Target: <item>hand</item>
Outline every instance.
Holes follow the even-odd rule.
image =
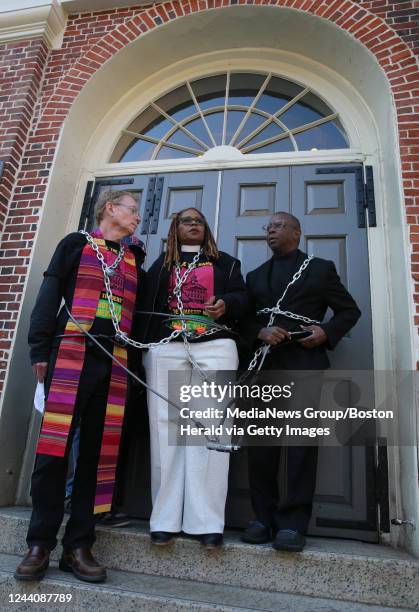
[[[257,337],[265,343],[269,345],[276,345],[286,340],[292,339],[291,338],[288,331],[280,327],[277,326],[267,327],[261,329]]]
[[[206,312],[211,319],[216,319],[220,317],[225,314],[226,310],[226,306],[225,302],[221,299],[215,300],[215,296],[211,296],[208,301],[205,305]]]
[[[305,348],[312,348],[321,345],[327,341],[327,336],[323,329],[316,325],[304,326],[300,325],[303,330],[307,330],[312,332],[311,336],[298,340],[299,345],[300,344]]]
[[[46,375],[48,363],[46,362],[41,362],[33,364],[32,368],[38,382],[43,382]]]

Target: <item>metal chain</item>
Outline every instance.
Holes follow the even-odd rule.
[[[181,266],[178,261],[175,268],[176,283],[172,293],[176,297],[178,310],[181,317],[182,333],[184,345],[189,361],[193,367],[198,373],[202,379],[206,381],[207,377],[201,369],[191,353],[190,346],[188,340],[188,335],[186,319],[184,317],[184,308],[182,298],[182,288],[192,270],[195,269],[203,252],[202,247],[195,255],[193,259],[188,265],[183,275],[181,275]],[[199,337],[207,336],[219,330],[214,328],[201,333]]]
[[[120,329],[117,315],[115,310],[111,286],[109,278],[122,260],[125,252],[122,244],[117,257],[111,265],[107,265],[97,243],[89,233],[81,231],[94,251],[102,268],[107,299],[112,320],[115,331],[115,338],[136,348],[152,348],[167,344],[182,334],[184,343],[190,362],[197,370],[203,379],[207,380],[205,376],[191,354],[188,339],[188,334],[181,293],[182,287],[191,272],[196,266],[202,253],[202,249],[195,255],[192,261],[188,266],[183,275],[181,275],[181,267],[179,263],[175,267],[176,282],[172,293],[176,298],[181,320],[182,330],[175,330],[168,336],[158,342],[150,343],[142,343],[129,338],[127,334]],[[302,273],[308,266],[313,256],[309,256],[303,263],[286,287],[275,307],[262,309],[257,312],[258,315],[270,313],[270,318],[267,327],[272,326],[276,315],[281,314],[290,318],[310,323],[320,323],[289,311],[281,311],[280,306],[289,288],[300,278]],[[270,349],[270,345],[263,345],[256,350],[247,370],[246,378],[256,366],[259,356],[264,353],[258,368],[259,372]],[[220,325],[204,332],[201,336],[210,335],[220,330]],[[229,330],[228,326],[222,326],[225,330]],[[240,447],[236,445],[235,449]]]
[[[193,335],[188,333],[184,320],[182,320],[182,329],[173,331],[170,335],[157,342],[143,343],[132,339],[124,332],[120,329],[119,322],[115,309],[110,281],[110,275],[113,273],[108,270],[114,270],[122,259],[119,255],[124,251],[123,244],[118,256],[111,266],[107,265],[97,243],[91,235],[87,232],[80,230],[94,251],[101,265],[103,273],[107,300],[115,333],[115,338],[119,341],[138,349],[151,348],[167,344],[175,339],[182,334],[184,339]],[[183,305],[181,299],[181,288],[187,277],[195,266],[199,258],[199,253],[194,258],[184,275],[180,278],[180,265],[176,272],[176,277],[177,281],[173,293],[177,298],[178,306],[181,305],[181,312],[183,315]],[[227,326],[218,326],[200,335],[210,335],[222,330],[230,330]],[[190,355],[189,346],[188,353]],[[117,258],[118,262],[116,265]]]
[[[180,316],[184,316],[183,304],[181,296],[181,290],[183,285],[191,272],[196,266],[203,251],[202,247],[190,263],[185,271],[183,275],[181,275],[181,267],[179,263],[177,263],[175,268],[176,280],[176,284],[173,293],[177,300],[177,304]],[[230,331],[229,327],[225,325],[218,325],[218,327],[214,327],[198,335],[201,337],[211,335],[220,331],[221,330]],[[182,333],[184,334],[184,338],[193,335],[187,332],[185,317],[182,321]]]
[[[301,320],[307,323],[315,323],[317,324],[321,322],[288,311],[281,311],[280,306],[286,295],[288,290],[295,282],[299,280],[303,272],[308,266],[310,262],[315,256],[311,255],[306,258],[302,264],[299,269],[293,276],[291,280],[287,285],[282,295],[278,300],[275,306],[271,308],[265,308],[257,311],[257,315],[270,313],[270,319],[268,325],[268,327],[272,326],[274,319],[277,314],[281,314],[290,318],[297,320]]]
[[[193,269],[195,269],[203,250],[200,248],[193,258],[192,262],[189,263],[183,275],[181,275],[181,267],[178,261],[175,267],[175,273],[176,281],[175,286],[173,290],[173,294],[176,298],[179,311],[181,316],[184,316],[182,297],[181,299],[182,288]],[[186,322],[182,319],[182,330],[186,331]]]
[[[176,283],[172,293],[176,298],[180,316],[184,317],[184,313],[182,297],[182,288],[191,272],[196,266],[202,253],[202,248],[200,248],[193,258],[192,262],[189,263],[183,275],[181,275],[181,267],[179,262],[176,263],[175,270]],[[198,371],[201,377],[205,379],[205,376],[191,353],[187,336],[187,326],[186,321],[183,317],[181,320],[182,333],[184,345],[189,361],[193,367]]]
[[[256,314],[260,314],[266,311],[274,315],[281,315],[291,319],[296,320],[302,321],[307,324],[318,324],[322,322],[315,320],[308,317],[287,311],[282,310],[277,306],[273,307],[275,308],[269,309],[263,309]]]
[[[163,344],[166,344],[181,334],[180,330],[174,330],[171,335],[157,342],[151,343],[142,343],[129,338],[127,334],[120,329],[118,317],[116,313],[113,298],[110,281],[110,276],[107,265],[97,243],[91,235],[85,231],[81,231],[94,251],[100,263],[102,268],[107,299],[114,329],[115,329],[115,338],[119,341],[139,349],[148,348],[153,348]],[[112,263],[112,269],[115,269],[115,262]],[[123,250],[123,245],[121,245],[121,250]]]
[[[114,270],[118,267],[123,258],[124,258],[125,252],[124,246],[121,243],[120,249],[116,258],[111,265],[107,265],[103,256],[98,247],[97,243],[94,241],[89,233],[83,230],[80,230],[80,233],[86,237],[90,245],[92,246],[96,253],[97,257],[101,264],[103,269],[104,266],[108,275],[112,275]]]
[[[273,325],[276,315],[281,315],[294,320],[302,321],[308,324],[319,324],[319,321],[288,311],[281,310],[280,306],[286,295],[290,287],[299,280],[303,272],[308,266],[314,256],[312,254],[306,258],[285,288],[281,296],[274,307],[270,308],[264,308],[257,311],[256,315],[266,314],[270,314],[269,322],[266,327],[270,327]],[[253,357],[248,366],[248,372],[252,370],[256,367],[260,355],[264,352],[263,358],[257,369],[260,369],[266,356],[270,349],[270,345],[261,345],[255,352]]]

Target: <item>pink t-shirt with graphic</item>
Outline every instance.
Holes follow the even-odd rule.
[[[205,321],[194,321],[194,316],[210,320],[205,313],[205,305],[208,301],[210,297],[214,295],[214,270],[211,262],[206,261],[198,263],[196,268],[191,271],[186,281],[182,286],[182,296],[183,310],[185,315],[191,315],[190,324],[188,321],[188,328],[196,332],[198,335],[207,329]],[[173,293],[176,281],[175,269],[172,269],[169,282],[169,290],[168,307],[170,312],[174,314],[179,314],[177,300]],[[181,277],[185,273],[188,263],[184,261],[181,266]],[[172,321],[172,327],[176,329],[179,325],[179,321]]]

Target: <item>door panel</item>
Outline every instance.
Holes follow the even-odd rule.
[[[329,352],[331,367],[336,370],[373,369],[371,318],[367,237],[366,230],[358,227],[356,200],[356,174],[351,172],[327,174],[318,174],[318,166],[298,166],[291,169],[291,190],[292,212],[300,219],[303,233],[303,247],[308,253],[334,261],[338,273],[360,308],[362,315],[356,326],[343,338],[333,352]],[[351,537],[375,541],[377,537],[374,516],[371,512],[371,499],[374,487],[374,473],[367,469],[373,449],[356,446],[320,448],[315,503],[309,532],[314,535],[348,536],[348,525],[353,529]],[[333,377],[327,374],[321,401],[326,405],[334,387]],[[333,314],[328,311],[326,320]],[[348,399],[351,390],[348,385]],[[353,164],[354,169],[360,165]]]
[[[330,214],[345,214],[345,208],[344,186],[343,181],[306,181],[305,186],[305,214],[315,215]],[[299,170],[294,168],[292,172],[293,175],[298,174]]]
[[[360,308],[362,316],[355,327],[343,338],[334,351],[328,354],[334,369],[368,369],[373,368],[372,351],[371,315],[367,234],[366,229],[358,227],[356,200],[356,180],[355,173],[329,174],[317,174],[317,170],[325,166],[296,166],[291,169],[291,211],[300,221],[303,233],[301,248],[310,254],[334,261],[339,275]],[[353,164],[354,169],[360,164]],[[327,168],[334,167],[328,164]]]
[[[244,277],[251,270],[256,267],[257,267],[267,260],[268,256],[268,247],[265,239],[259,238],[253,238],[246,236],[240,236],[236,238],[236,249],[235,256],[242,262],[242,272]]]
[[[262,226],[266,224],[273,213],[282,210],[289,211],[290,201],[289,181],[290,177],[289,168],[246,169],[223,171],[217,243],[220,249],[238,258],[241,262],[243,276],[267,260],[271,255]],[[242,452],[231,457],[229,480],[229,492],[226,509],[226,525],[244,528],[253,516],[248,490],[247,461],[247,453],[245,448]]]
[[[211,227],[214,227],[216,210],[218,171],[175,173],[158,175],[157,179],[162,181],[161,199],[159,203],[159,212],[153,215],[158,229],[154,230],[151,228],[146,239],[147,256],[146,261],[146,269],[151,265],[163,250],[170,226],[172,215],[182,209],[189,207],[195,207],[205,215]]]
[[[270,257],[270,252],[265,239],[265,233],[262,227],[269,219],[272,214],[280,210],[289,210],[289,168],[264,168],[262,169],[238,170],[224,171],[223,176],[218,229],[218,244],[219,248],[239,258],[242,264],[243,275],[255,268]]]
[[[363,313],[359,322],[329,355],[333,369],[368,369],[373,368],[367,237],[365,229],[358,228],[356,201],[356,173],[317,174],[317,166],[299,166],[290,168],[277,168],[225,171],[223,177],[219,222],[219,247],[241,259],[244,274],[257,267],[271,256],[262,228],[273,212],[282,211],[291,212],[299,219],[302,227],[302,239],[300,248],[310,254],[334,261],[342,281],[354,297]],[[373,473],[368,469],[370,450],[359,447],[324,447],[319,449],[318,477],[313,515],[309,534],[352,537],[376,541],[377,535],[371,515],[371,497],[374,484]],[[226,515],[228,524],[241,527],[252,514],[247,495],[246,459],[244,454],[234,457],[231,468],[229,496]],[[333,392],[334,384],[333,376],[326,376],[323,401]],[[326,320],[333,315],[331,311],[326,314]]]
[[[269,168],[163,174],[156,176],[135,176],[133,184],[111,187],[136,191],[139,196],[142,217],[147,206],[151,217],[148,229],[138,227],[137,234],[146,243],[147,253],[146,268],[156,259],[164,247],[172,214],[187,206],[194,206],[204,213],[217,238],[218,248],[241,259],[243,275],[257,267],[271,256],[262,227],[276,211],[290,212],[300,219],[303,235],[300,247],[310,254],[334,261],[342,281],[354,297],[363,313],[360,321],[329,355],[333,367],[326,375],[323,400],[332,393],[334,388],[333,369],[368,369],[373,367],[367,241],[366,230],[358,228],[356,202],[356,178],[354,173],[318,174],[319,166],[306,165],[289,168]],[[319,451],[318,472],[314,511],[309,533],[313,535],[341,536],[376,541],[374,486],[374,450],[360,447],[321,447]],[[125,491],[123,509],[139,517],[149,517],[149,467],[144,453],[148,443],[146,426],[143,422],[129,444],[129,458],[124,473]],[[226,510],[226,526],[244,527],[252,516],[248,491],[246,450],[231,457],[229,493]],[[157,204],[155,196],[150,204],[150,179],[161,186]],[[350,383],[345,401],[350,401]]]

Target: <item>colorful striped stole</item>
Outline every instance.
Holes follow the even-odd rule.
[[[60,457],[65,456],[85,353],[85,336],[70,319],[66,325],[56,360],[36,453]],[[115,475],[127,392],[127,376],[125,371],[113,361],[112,366],[100,455],[98,466],[94,513],[110,511],[115,481]],[[71,314],[85,330],[89,331],[94,321],[101,292],[104,288],[103,271],[95,253],[87,242],[82,252],[71,309]],[[119,266],[124,283],[122,309],[120,327],[123,332],[130,333],[135,305],[137,282],[137,273],[134,255],[126,248],[124,257]],[[92,233],[105,259],[106,265],[111,265],[117,255],[109,251],[100,231]],[[113,354],[125,367],[127,364],[127,349],[114,344]]]

